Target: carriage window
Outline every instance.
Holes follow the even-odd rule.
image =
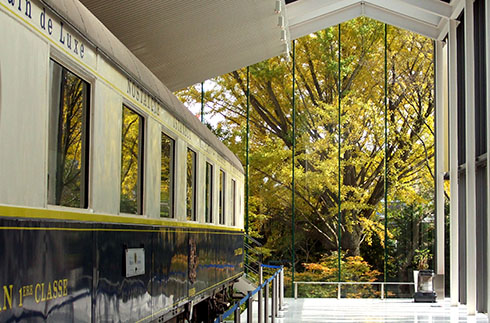
[[[81,208],[88,208],[88,188],[89,114],[89,98],[90,88],[89,84],[54,61],[50,61],[51,85],[51,93],[49,118],[48,167],[48,204]]]
[[[162,133],[161,146],[161,180],[160,203],[160,217],[173,217],[173,206],[174,174],[174,140]]]
[[[143,138],[144,120],[142,116],[125,106],[123,106],[122,138],[121,153],[121,186],[120,209],[121,213],[142,214],[143,168]]]
[[[188,148],[187,153],[187,187],[186,198],[187,220],[196,221],[196,207],[195,203],[196,189],[195,185],[196,179],[196,153],[192,150]]]
[[[236,181],[232,179],[231,184],[231,203],[232,213],[231,211],[232,219],[232,226],[236,226]]]
[[[214,222],[213,221],[212,216],[212,201],[213,193],[212,195],[213,189],[213,167],[210,163],[206,163],[206,174],[205,195],[205,222],[210,223]]]
[[[219,186],[219,224],[225,224],[225,186],[226,176],[224,172],[225,171],[220,170],[220,176],[219,181],[220,179]]]

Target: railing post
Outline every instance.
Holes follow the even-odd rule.
[[[247,301],[247,323],[252,323],[253,321],[253,306],[252,291],[248,291],[248,297],[249,297]]]
[[[279,282],[278,286],[279,290],[279,310],[282,311],[283,302],[284,294],[284,289],[283,291],[284,283],[283,266],[281,266],[281,270],[279,273]]]
[[[269,283],[266,283],[265,285],[265,289],[264,306],[264,323],[268,323],[269,321],[268,316],[269,318],[269,308],[268,304],[269,298]]]
[[[284,308],[284,266],[281,266],[281,310],[285,309]]]
[[[277,317],[278,317],[279,306],[280,298],[280,289],[279,291],[280,279],[279,274],[277,274],[275,279],[276,283],[276,294],[275,309],[274,316]]]
[[[294,282],[294,298],[297,299],[298,289],[298,283],[296,282]]]
[[[263,298],[262,296],[263,292],[261,287],[258,292],[258,323],[262,323],[262,319],[263,311],[262,312],[263,306]],[[261,264],[260,263],[259,270],[259,285],[262,286],[263,282],[263,268]]]
[[[277,293],[276,310],[276,317],[280,316],[279,315],[279,309],[281,306],[281,273],[280,271],[277,275],[276,280]]]
[[[384,297],[384,284],[382,281],[381,286],[381,298],[383,301]]]
[[[276,281],[276,277],[273,277],[272,282],[272,295],[271,314],[271,323],[274,323],[275,321],[276,311],[277,293]]]
[[[338,286],[337,299],[340,300],[341,298],[341,285],[339,281]]]
[[[260,323],[262,322],[262,289],[259,289],[258,294],[258,307],[257,318],[257,322]]]
[[[237,306],[237,307],[234,312],[234,323],[240,323],[240,306]]]

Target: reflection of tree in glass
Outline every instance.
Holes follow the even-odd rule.
[[[62,77],[62,108],[59,115],[58,126],[57,154],[56,167],[56,204],[59,205],[75,207],[81,207],[83,203],[81,195],[81,189],[84,142],[83,138],[84,108],[87,90],[87,84],[82,80],[68,71],[63,70]]]
[[[161,178],[160,201],[160,217],[171,217],[172,200],[171,196],[172,170],[173,140],[166,135],[162,134],[161,147]]]
[[[138,210],[139,170],[140,126],[141,118],[138,114],[123,106],[122,144],[121,165],[121,212],[128,213],[137,214]]]
[[[224,225],[225,221],[225,207],[224,203],[225,195],[224,197],[225,183],[225,176],[224,172],[220,169],[219,182],[220,180],[219,189],[219,223]]]
[[[210,163],[206,163],[206,176],[205,197],[205,221],[210,223],[211,221],[212,223],[212,187],[213,171],[213,167]]]
[[[194,208],[194,180],[195,158],[195,152],[189,149],[188,148],[187,157],[187,177],[186,194],[187,216],[187,220],[195,220],[194,213],[195,215]]]

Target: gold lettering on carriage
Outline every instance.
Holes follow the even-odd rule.
[[[176,130],[188,139],[191,139],[191,135],[190,131],[184,124],[179,121],[175,119],[173,121],[173,126],[175,130]]]
[[[131,79],[127,78],[127,94],[131,96],[135,100],[151,111],[153,113],[159,116],[163,108],[158,104],[157,100],[153,97],[146,91],[134,83]]]
[[[68,279],[60,279],[51,281],[39,282],[32,284],[23,285],[15,289],[13,284],[3,285],[0,292],[4,293],[0,299],[4,303],[0,303],[0,312],[9,310],[15,307],[23,307],[25,302],[28,301],[38,304],[52,300],[62,298],[68,296]]]
[[[82,59],[85,57],[86,50],[85,45],[79,38],[75,37],[74,33],[69,31],[61,20],[56,20],[51,17],[44,6],[41,8],[36,5],[36,1],[32,0],[2,0],[8,4],[7,8],[12,12],[25,20],[27,20],[36,25],[37,29],[49,36],[53,42],[56,42],[60,45],[67,51]]]

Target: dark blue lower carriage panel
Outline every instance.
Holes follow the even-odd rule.
[[[2,261],[0,265],[0,322],[31,321],[43,321],[54,322],[67,321],[90,322],[131,322],[154,319],[199,295],[211,291],[224,282],[240,275],[243,270],[243,233],[234,231],[99,223],[0,218],[0,253]],[[126,278],[126,261],[125,250],[129,248],[144,248],[145,264],[144,274]]]
[[[151,302],[150,285],[152,253],[152,237],[153,233],[136,231],[138,229],[109,225],[105,225],[101,227],[109,231],[96,231],[96,264],[97,272],[95,308],[95,321],[100,322],[134,322],[140,319],[151,315]],[[145,274],[126,278],[125,268],[126,268],[125,252],[126,248],[141,248],[145,248]],[[125,231],[129,229],[134,231]]]
[[[1,229],[0,234],[0,252],[2,259],[0,270],[0,322],[31,321],[46,321],[50,322],[75,321],[90,322],[92,317],[93,248],[92,244],[93,238],[92,225],[83,225],[84,231],[80,224],[15,220],[0,220]],[[59,230],[61,225],[63,229]]]
[[[153,270],[151,288],[153,315],[161,315],[171,308],[177,303],[185,299],[188,295],[188,232],[174,229],[163,229],[162,231],[155,234],[153,254]]]
[[[196,279],[191,281],[190,291],[198,293],[207,291],[223,281],[232,277],[239,275],[243,270],[242,266],[243,262],[243,234],[231,234],[228,232],[214,232],[198,233],[190,233],[190,239],[197,242],[197,260],[195,264]]]

